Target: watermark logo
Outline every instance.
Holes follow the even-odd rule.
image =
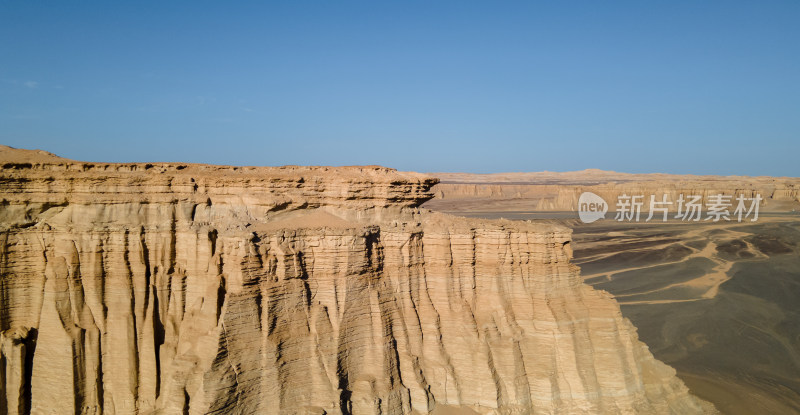
[[[603,219],[608,211],[608,204],[599,196],[590,192],[585,192],[580,195],[579,200],[578,214],[581,221],[585,223],[591,223],[600,219]]]
[[[749,218],[752,223],[758,220],[760,203],[764,200],[759,193],[750,198],[740,194],[734,199],[731,195],[717,194],[706,195],[704,203],[703,195],[688,195],[680,194],[676,201],[671,201],[665,193],[658,200],[655,195],[650,195],[647,215],[644,221],[648,222],[655,218],[667,222],[670,213],[674,213],[673,219],[684,221],[708,221],[719,222],[720,220],[741,222]],[[639,222],[642,218],[646,199],[644,195],[628,195],[624,193],[617,198],[614,220]],[[607,203],[599,196],[590,192],[585,192],[580,195],[578,210],[580,220],[585,223],[590,223],[604,218],[609,208]]]

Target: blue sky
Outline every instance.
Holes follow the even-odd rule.
[[[0,143],[22,148],[41,148],[66,157],[95,161],[179,161],[247,165],[317,164],[329,165],[380,164],[405,170],[483,172],[600,169],[634,172],[800,176],[800,1],[472,2],[468,1],[328,2],[291,1],[235,4],[219,2],[49,2],[0,0]]]

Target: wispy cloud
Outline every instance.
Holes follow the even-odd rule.
[[[250,108],[241,108],[242,111],[251,113],[254,112],[256,111]]]
[[[26,81],[22,84],[25,86],[29,88],[34,89],[38,87],[39,85],[39,83],[35,81]]]

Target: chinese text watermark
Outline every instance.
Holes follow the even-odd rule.
[[[671,201],[666,193],[659,198],[654,195],[649,195],[647,210],[645,211],[645,195],[630,195],[623,193],[617,197],[614,219],[618,221],[633,221],[638,222],[643,219],[646,223],[652,220],[667,221],[671,213],[674,219],[684,221],[708,221],[717,222],[721,220],[730,221],[735,220],[739,222],[748,219],[753,222],[758,221],[759,207],[763,199],[759,193],[752,197],[746,197],[740,193],[734,200],[733,195],[715,194],[707,195],[704,202],[702,195],[688,195],[680,194],[677,200]],[[590,223],[605,217],[609,207],[605,200],[592,192],[584,192],[579,199],[578,213],[581,220],[585,223]]]

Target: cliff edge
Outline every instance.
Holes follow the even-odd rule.
[[[458,218],[419,209],[437,180],[417,173],[404,173],[381,167],[240,167],[166,163],[91,163],[61,159],[51,154],[3,147],[0,158],[0,414],[55,413],[427,414],[445,410],[484,414],[539,413],[709,413],[715,408],[691,395],[673,369],[654,359],[611,295],[585,285],[571,260],[570,229],[553,225]]]

